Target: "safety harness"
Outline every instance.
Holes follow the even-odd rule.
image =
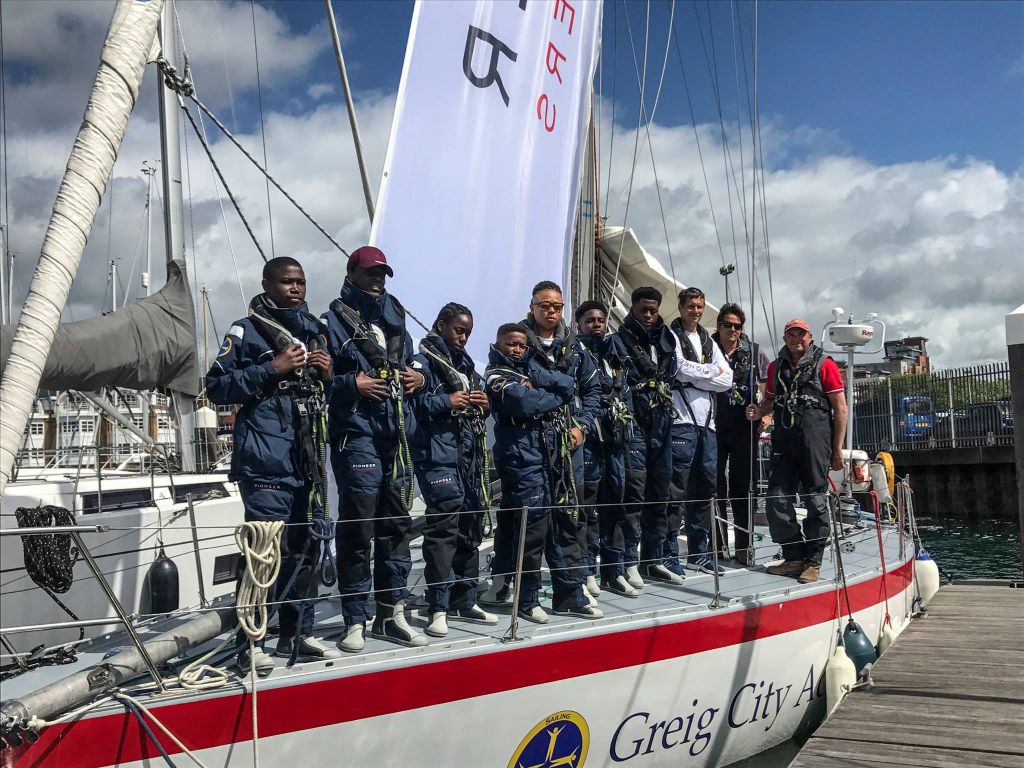
[[[475,405],[469,405],[463,408],[453,409],[451,415],[457,421],[456,440],[457,444],[458,468],[462,468],[465,452],[463,424],[468,424],[473,435],[472,464],[480,468],[479,479],[482,499],[485,509],[491,507],[490,484],[490,461],[486,430],[486,416],[483,408]],[[438,341],[439,337],[432,333],[420,341],[419,351],[436,364],[435,368],[444,386],[447,393],[462,391],[484,391],[483,381],[475,370],[471,369],[469,374],[464,374],[457,369],[446,351]]]
[[[624,371],[611,365],[601,351],[604,339],[594,336],[585,336],[580,340],[593,354],[598,367],[598,378],[601,385],[601,405],[605,414],[606,422],[611,428],[611,434],[607,436],[608,441],[621,445],[626,443],[630,437],[635,420],[622,398],[622,393],[626,386]],[[601,433],[601,420],[596,420],[598,437],[603,443],[607,437]]]
[[[404,329],[398,326],[385,327],[385,346],[381,346],[372,330],[363,320],[359,312],[347,304],[339,297],[333,300],[330,307],[342,323],[354,344],[367,360],[374,374],[389,384],[389,397],[395,404],[399,441],[397,456],[393,465],[392,482],[397,481],[399,468],[404,470],[403,486],[400,492],[400,497],[404,511],[411,511],[414,495],[412,461],[405,427],[404,404],[404,394],[401,373],[403,367]],[[397,312],[404,320],[405,310],[397,300],[391,297]]]
[[[643,380],[637,384],[636,389],[649,395],[650,408],[660,407],[669,410],[674,418],[679,415],[672,397],[672,383],[667,381],[664,369],[654,362],[644,345],[629,326],[624,323],[620,328],[618,333],[626,348],[630,358]]]
[[[831,413],[829,401],[821,385],[820,376],[824,361],[829,358],[819,346],[812,344],[796,364],[792,364],[789,350],[784,347],[776,360],[774,381],[776,421],[786,428],[792,428],[804,413],[816,410]]]
[[[670,327],[678,339],[684,358],[690,362],[701,364],[706,364],[712,362],[714,358],[714,341],[705,329],[701,325],[697,325],[697,332],[702,350],[699,361],[679,317],[671,322]],[[676,381],[676,385],[680,391],[682,401],[690,416],[691,422],[697,427],[697,421],[686,394],[686,390],[694,387],[693,382],[682,382]],[[705,422],[703,426],[706,429],[715,418],[716,400],[712,397]]]

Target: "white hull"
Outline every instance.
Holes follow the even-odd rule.
[[[575,624],[571,631],[511,643],[436,643],[420,651],[381,652],[368,659],[303,665],[276,673],[257,687],[260,762],[265,766],[305,765],[570,766],[722,766],[759,753],[817,725],[825,715],[823,669],[846,618],[837,607],[838,594],[827,581],[816,588],[738,602],[723,608],[628,617],[609,625]],[[236,685],[203,697],[193,696],[163,703],[149,699],[150,710],[209,767],[252,765],[251,698]],[[27,752],[9,753],[8,765],[35,765],[44,753],[47,764],[66,766],[153,765],[160,756],[135,723],[117,708],[95,711],[76,723],[48,728]],[[875,570],[850,581],[849,594],[855,617],[869,637],[877,638],[886,612],[881,574]],[[900,630],[910,613],[913,600],[912,561],[890,563],[886,583],[889,613]]]

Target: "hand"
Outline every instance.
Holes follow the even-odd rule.
[[[569,433],[572,440],[572,449],[574,450],[583,444],[585,440],[585,436],[582,430],[578,427],[573,427]]]
[[[404,390],[406,394],[412,394],[422,387],[425,383],[425,377],[420,373],[409,367],[404,367],[401,372],[401,378]]]
[[[455,410],[467,407],[472,401],[470,393],[465,391],[457,391],[449,394],[448,396],[451,404],[451,408]]]
[[[272,360],[272,366],[276,374],[281,375],[285,375],[302,366],[306,361],[306,353],[302,346],[296,344],[287,348],[275,356]]]
[[[833,448],[830,464],[830,468],[834,470],[842,470],[844,467],[844,462],[841,449]]]
[[[326,381],[330,379],[332,375],[333,369],[332,361],[330,356],[324,349],[316,349],[308,353],[306,359],[308,364],[316,370],[320,379]]]
[[[485,392],[479,391],[473,391],[469,393],[469,400],[470,404],[480,407],[485,413],[489,410],[489,400]]]
[[[525,388],[529,389],[533,389],[532,381],[529,379],[523,379],[522,384]]]
[[[755,421],[762,420],[758,406],[751,404],[746,407],[745,412],[746,418],[751,422]]]
[[[387,398],[390,393],[390,386],[384,380],[369,376],[364,372],[361,371],[356,374],[355,383],[358,393],[361,397],[365,397],[375,401],[381,401]]]

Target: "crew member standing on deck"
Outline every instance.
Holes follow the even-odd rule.
[[[587,589],[595,596],[600,594],[600,585],[626,597],[636,597],[640,593],[626,581],[624,566],[626,543],[628,539],[635,560],[639,536],[638,520],[624,518],[622,502],[624,494],[626,450],[639,435],[629,404],[629,393],[621,363],[611,356],[607,339],[607,305],[598,301],[585,301],[577,309],[575,314],[580,340],[594,356],[601,388],[601,412],[594,431],[584,444],[584,489],[583,494],[585,525],[581,526],[581,542],[587,579]],[[597,584],[597,560],[600,553],[601,585]]]
[[[503,586],[516,567],[516,551],[521,533],[523,537],[519,616],[534,623],[547,624],[548,616],[540,604],[542,554],[551,572],[553,612],[594,620],[604,615],[586,600],[581,585],[578,534],[571,508],[566,509],[563,499],[572,480],[573,462],[569,454],[566,413],[572,406],[577,383],[569,373],[543,365],[529,345],[526,325],[512,322],[501,326],[491,350],[485,379],[495,421],[495,462],[501,479],[503,508],[499,512],[498,530],[505,528],[507,544],[496,545],[492,571],[494,581]],[[525,531],[521,532],[522,508],[527,508]]]
[[[409,646],[423,646],[427,639],[408,624],[403,611],[411,567],[410,540],[413,475],[408,440],[415,427],[410,396],[424,386],[424,375],[408,367],[413,354],[412,341],[406,329],[404,307],[385,290],[385,280],[394,274],[383,253],[375,247],[364,246],[351,253],[341,294],[324,316],[335,375],[330,411],[331,462],[340,496],[337,536],[338,578],[346,630],[337,647],[346,652],[360,652],[364,646],[365,623],[372,617],[370,597],[376,598],[376,613],[371,630],[374,637]],[[370,569],[371,539],[374,559],[373,578]]]
[[[268,593],[268,602],[280,602],[280,633],[276,653],[280,656],[296,655],[305,660],[338,658],[338,652],[313,636],[313,602],[305,600],[315,579],[314,565],[318,560],[319,545],[309,538],[309,522],[323,511],[323,473],[315,440],[326,438],[321,429],[326,390],[331,387],[332,361],[325,349],[322,328],[305,304],[306,280],[300,263],[291,257],[277,257],[264,264],[262,285],[264,292],[251,301],[248,316],[233,323],[204,381],[209,401],[218,405],[241,405],[234,422],[230,479],[239,483],[246,521],[284,521],[287,526],[281,537],[281,566],[278,578]],[[237,661],[243,672],[254,666],[258,674],[268,674],[275,666],[260,644],[250,660],[248,648],[241,653]],[[287,596],[278,591],[292,580],[292,586]]]
[[[741,566],[754,565],[754,554],[750,547],[750,532],[752,523],[748,498],[757,484],[758,474],[757,444],[764,422],[749,422],[746,417],[746,406],[759,402],[758,395],[763,395],[770,360],[761,347],[744,335],[745,313],[739,305],[728,302],[719,309],[716,331],[712,338],[716,340],[733,370],[733,383],[730,389],[717,395],[716,427],[717,447],[717,490],[719,515],[722,520],[727,520],[727,504],[731,506],[735,528],[734,560]],[[720,524],[719,548],[722,556],[726,553],[725,526]]]
[[[451,302],[441,309],[429,334],[420,342],[419,353],[413,358],[412,368],[425,376],[426,384],[415,397],[418,429],[411,443],[413,462],[420,489],[427,506],[422,548],[429,620],[425,633],[435,638],[448,635],[448,618],[493,626],[498,618],[477,606],[477,585],[479,574],[479,546],[483,538],[483,512],[489,505],[489,478],[485,421],[489,410],[489,402],[466,346],[473,329],[473,315],[467,307]]]
[[[773,575],[794,576],[802,583],[811,583],[819,579],[821,559],[830,534],[830,517],[827,497],[828,469],[843,469],[842,447],[846,428],[847,408],[842,377],[837,364],[815,344],[808,323],[801,319],[792,319],[784,327],[784,345],[777,359],[769,365],[765,401],[759,406],[747,406],[747,417],[753,422],[773,412],[772,451],[769,472],[767,514],[772,540],[782,546],[784,561],[766,569]],[[798,490],[807,511],[802,530],[797,520],[794,498]]]
[[[681,573],[678,557],[678,534],[680,519],[683,518],[687,541],[687,566],[705,573],[714,573],[714,560],[709,552],[717,467],[717,448],[715,414],[715,395],[732,387],[733,373],[720,348],[700,324],[705,306],[705,295],[699,288],[689,287],[679,293],[679,317],[672,323],[676,344],[678,386],[674,392],[677,415],[672,428],[673,464],[669,521],[669,536],[666,542],[666,568]]]
[[[662,294],[654,287],[640,287],[632,292],[630,311],[619,330],[609,338],[610,354],[623,362],[627,384],[631,391],[635,417],[643,439],[632,443],[627,453],[624,515],[639,517],[641,532],[639,569],[627,543],[626,560],[626,577],[629,584],[638,589],[644,586],[643,577],[671,584],[682,584],[682,577],[664,566],[664,553],[669,532],[668,519],[669,488],[672,474],[672,424],[675,412],[672,395],[677,369],[674,337],[660,316]]]

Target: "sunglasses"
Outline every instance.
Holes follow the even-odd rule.
[[[562,312],[564,308],[564,303],[558,303],[547,301],[533,303],[533,306],[540,307],[544,312],[551,311]]]
[[[724,321],[719,322],[719,326],[724,328],[733,330],[742,331],[743,327],[743,323],[735,323]]]

